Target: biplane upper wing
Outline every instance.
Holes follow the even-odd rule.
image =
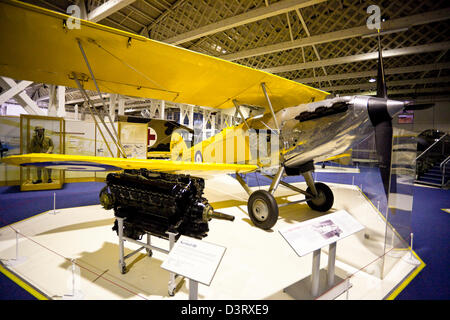
[[[72,87],[76,87],[75,77],[82,82],[84,88],[90,90],[96,89],[83,55],[83,50],[101,91],[123,95],[156,99],[217,108],[229,108],[234,106],[233,99],[242,104],[269,107],[260,84],[265,83],[274,111],[295,105],[324,99],[328,93],[278,76],[202,54],[94,23],[17,1],[0,0],[0,49],[0,75],[22,80]],[[207,173],[248,172],[257,169],[254,165],[182,162],[176,161],[111,158],[48,154],[27,154],[3,158],[2,162],[24,166],[37,166],[70,170],[114,171],[124,169],[144,168],[169,172],[185,172],[201,176]],[[79,28],[70,28],[72,21],[79,22]]]
[[[0,48],[0,75],[23,80],[30,80],[34,82],[76,87],[73,77],[73,73],[84,82],[84,89],[95,90],[94,84],[81,52],[78,41],[81,43],[101,91],[131,96],[150,98],[217,108],[229,108],[234,106],[233,99],[243,104],[267,107],[267,102],[261,88],[261,82],[265,84],[275,112],[282,108],[324,99],[328,93],[275,75],[143,37],[83,20],[28,4],[9,0],[0,0]],[[70,18],[79,23],[80,29],[72,28]]]
[[[197,176],[207,176],[220,173],[244,173],[254,171],[257,167],[256,165],[244,164],[206,163],[201,163],[178,161],[128,158],[128,159],[119,158],[88,156],[84,156],[57,154],[33,153],[32,154],[14,155],[3,158],[2,162],[12,165],[27,167],[42,167],[52,169],[75,171],[85,171],[90,172],[97,171],[119,171],[125,169],[148,169],[154,171],[159,171],[169,173],[188,173]]]

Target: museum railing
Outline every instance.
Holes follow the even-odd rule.
[[[416,157],[417,168],[416,175],[416,182],[438,186],[442,187],[445,183],[446,177],[443,171],[448,160],[447,159],[450,154],[450,136],[446,133],[437,139],[424,150]]]
[[[443,187],[447,185],[449,179],[450,173],[450,169],[448,165],[449,165],[450,161],[450,156],[448,156],[440,165],[440,169],[442,173],[441,187]]]

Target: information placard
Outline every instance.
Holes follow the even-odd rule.
[[[182,235],[169,253],[167,258],[160,267],[166,270],[177,274],[206,285],[209,286],[213,278],[223,256],[225,252],[226,248],[221,246]]]
[[[364,229],[364,227],[345,210],[340,210],[333,213],[327,214],[323,216],[302,222],[278,231],[300,257],[314,251]]]

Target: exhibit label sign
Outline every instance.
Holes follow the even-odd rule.
[[[213,278],[223,256],[225,252],[226,248],[221,246],[182,235],[175,244],[171,251],[169,252],[168,257],[161,266],[164,269],[177,274],[206,285],[209,286]]]
[[[302,222],[278,231],[299,256],[303,256],[318,249],[335,242],[364,229],[364,227],[345,210],[339,210],[339,211],[306,221]]]

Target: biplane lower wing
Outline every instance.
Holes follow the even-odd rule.
[[[72,171],[85,171],[89,172],[108,171],[120,171],[124,169],[145,169],[170,173],[177,173],[190,174],[196,176],[207,176],[215,174],[236,173],[242,173],[254,171],[257,167],[256,165],[240,164],[210,163],[201,163],[180,161],[145,159],[115,158],[107,157],[85,156],[39,153],[31,153],[33,154],[13,155],[2,159],[2,162],[12,165],[24,167],[36,167]]]

